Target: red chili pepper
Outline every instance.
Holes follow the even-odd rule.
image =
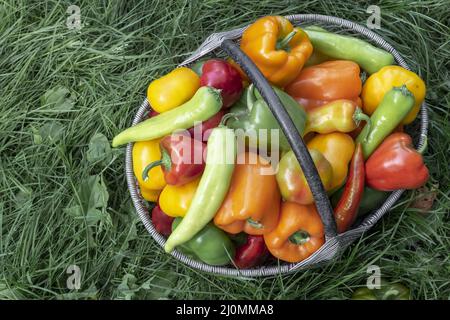
[[[200,124],[193,127],[189,129],[188,130],[192,138],[196,139],[200,141],[207,141],[211,132],[213,128],[217,127],[220,123],[222,118],[225,113],[224,109],[220,111],[210,118],[208,120],[204,121]]]
[[[238,268],[243,269],[251,268],[260,264],[269,256],[269,252],[265,244],[263,236],[257,235],[248,235],[247,240],[242,246],[237,247],[235,256],[234,263]]]
[[[171,234],[172,230],[172,223],[174,219],[174,218],[169,216],[163,212],[159,206],[160,205],[155,205],[151,213],[151,216],[152,222],[157,232],[164,236],[168,236]]]
[[[166,183],[172,185],[182,185],[192,181],[198,177],[203,171],[205,166],[204,157],[206,146],[203,142],[193,139],[186,135],[182,134],[173,134],[163,138],[160,142],[161,159],[148,164],[143,171],[142,178],[145,180],[152,177],[148,177],[149,171],[153,168],[160,165],[162,169]]]
[[[385,191],[393,191],[399,189],[416,189],[424,185],[428,180],[429,176],[429,172],[423,161],[422,153],[426,147],[426,143],[419,151],[413,150],[411,137],[405,133],[394,133],[387,137],[366,162],[366,182],[370,188]]]
[[[225,60],[217,59],[212,59],[205,62],[202,67],[202,74],[200,80],[200,85],[213,87],[221,90],[221,92],[223,103],[223,108],[228,108],[238,100],[243,90],[242,79],[238,71]]]
[[[364,188],[365,173],[364,162],[364,157],[361,144],[357,143],[350,165],[349,174],[347,181],[344,188],[344,191],[334,211],[334,215],[337,226],[338,233],[346,232],[356,219],[360,203],[362,199]]]

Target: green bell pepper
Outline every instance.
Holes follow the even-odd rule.
[[[235,129],[244,129],[246,132],[254,130],[257,135],[256,141],[250,137],[250,141],[259,143],[259,146],[271,146],[270,130],[275,129],[279,129],[279,147],[284,151],[289,150],[290,146],[277,121],[259,92],[255,89],[252,83],[244,92],[239,100],[234,105],[231,109],[226,124],[229,127]],[[274,87],[274,89],[291,118],[300,134],[303,135],[304,129],[306,122],[306,114],[302,106],[298,104],[295,100],[286,93],[279,89]],[[259,129],[268,129],[266,137],[260,135]]]
[[[192,259],[201,261],[210,265],[219,266],[229,264],[234,257],[235,253],[235,249],[234,245],[228,236],[221,230],[211,223],[209,223],[190,240],[181,245],[177,246],[177,249]],[[172,231],[176,229],[183,219],[179,217],[172,222]]]
[[[411,300],[410,293],[410,289],[403,285],[399,283],[386,283],[382,281],[380,289],[369,289],[366,287],[357,289],[353,294],[351,299],[354,300]]]
[[[378,209],[387,198],[390,193],[373,189],[366,186],[364,188],[363,195],[358,211],[358,217],[362,217],[374,210]],[[332,195],[331,200],[332,206],[335,208],[344,191],[344,187],[342,187]]]

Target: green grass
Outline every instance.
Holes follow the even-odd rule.
[[[82,29],[77,32],[66,27],[68,1],[1,0],[0,6],[0,298],[96,298],[255,299],[347,299],[355,288],[366,284],[366,267],[371,264],[379,265],[384,279],[403,282],[411,287],[414,299],[450,299],[449,161],[449,122],[450,90],[449,59],[450,11],[446,0],[411,1],[381,0],[382,29],[377,31],[396,47],[415,71],[424,78],[428,86],[427,97],[431,119],[428,151],[425,158],[432,174],[431,184],[440,184],[434,208],[426,216],[407,206],[418,193],[409,191],[391,212],[360,240],[344,252],[341,258],[327,265],[285,276],[256,279],[233,279],[200,273],[167,256],[148,234],[134,212],[125,182],[123,150],[110,151],[107,140],[129,125],[134,112],[143,99],[146,87],[152,79],[168,71],[185,58],[211,33],[242,26],[260,16],[270,14],[319,13],[339,16],[364,24],[368,16],[366,9],[373,1],[283,1],[173,1],[75,1],[81,8]],[[66,268],[72,264],[78,265],[82,271],[81,290],[68,290]]]

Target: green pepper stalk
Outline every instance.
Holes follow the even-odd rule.
[[[165,245],[165,251],[170,252],[177,246],[181,245],[191,239],[203,228],[211,221],[221,205],[228,191],[230,185],[235,163],[236,151],[236,143],[234,131],[223,126],[220,126],[213,129],[207,143],[206,166],[190,206],[185,216],[182,221],[169,237]]]
[[[130,142],[152,140],[168,135],[177,130],[188,129],[198,122],[205,121],[219,112],[222,107],[222,100],[220,91],[211,87],[204,86],[199,88],[193,97],[188,101],[180,106],[146,120],[121,132],[113,138],[112,146],[116,147]]]
[[[370,118],[371,122],[371,127],[365,126],[357,138],[356,141],[362,144],[365,159],[369,157],[386,137],[398,126],[414,106],[414,102],[415,100],[413,94],[407,89],[406,85],[399,87],[395,87],[386,93],[383,99]]]

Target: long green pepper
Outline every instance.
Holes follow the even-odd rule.
[[[184,244],[190,240],[211,221],[221,205],[228,191],[230,185],[235,163],[236,153],[236,142],[235,135],[233,130],[223,126],[220,126],[213,129],[207,143],[206,166],[190,206],[185,216],[181,222],[169,237],[165,245],[165,251],[170,252],[177,246]]]
[[[399,87],[394,87],[384,95],[383,99],[371,116],[371,127],[365,126],[355,141],[362,143],[363,152],[366,159],[373,153],[378,146],[401,122],[412,109],[414,107],[415,99],[413,94],[407,89],[406,85]]]

